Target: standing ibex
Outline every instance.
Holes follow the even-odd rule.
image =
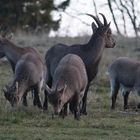
[[[70,103],[73,105],[73,111],[76,119],[79,119],[80,115],[80,104],[84,95],[85,90],[87,85],[87,76],[85,66],[82,60],[79,56],[73,54],[69,54],[65,56],[64,56],[59,63],[55,71],[53,77],[52,86],[51,90],[47,85],[47,88],[46,88],[49,94],[49,100],[52,105],[53,105],[55,114],[59,114],[63,107],[64,107],[65,114],[67,109],[67,104]]]
[[[35,54],[38,54],[38,51],[36,49],[29,47],[21,47],[17,46],[11,42],[11,41],[6,38],[2,37],[0,37],[0,58],[6,57],[10,63],[12,68],[13,72],[15,72],[15,68],[16,64],[21,57],[25,54],[29,52],[31,52]]]
[[[98,26],[98,28],[93,21],[92,26],[92,28],[94,32],[94,34],[92,34],[91,38],[88,43],[81,45],[82,44],[77,44],[70,46],[69,46],[62,44],[58,44],[54,46],[47,51],[45,59],[46,59],[46,65],[48,69],[47,74],[47,83],[50,88],[52,85],[52,78],[54,74],[56,68],[58,64],[61,59],[62,58],[69,53],[75,54],[79,56],[83,61],[85,65],[88,77],[88,83],[84,94],[82,106],[81,113],[86,114],[87,114],[86,110],[87,94],[89,87],[89,86],[91,82],[95,77],[98,71],[98,67],[104,48],[113,48],[115,45],[115,41],[112,35],[110,27],[110,23],[108,24],[106,19],[104,15],[102,14],[101,14],[104,20],[104,24],[102,24],[100,20],[96,17],[92,15],[88,14],[87,15],[93,18],[96,22]],[[46,108],[46,110],[48,106],[47,103],[47,90],[44,104],[44,108]]]
[[[43,107],[42,106],[41,103],[39,99],[39,95],[38,95],[43,86],[45,77],[45,68],[42,60],[38,52],[38,55],[30,52],[22,56],[18,62],[17,63],[15,68],[15,72],[14,79],[12,85],[8,86],[7,85],[4,89],[3,88],[6,99],[8,99],[12,106],[15,104],[18,104],[28,91],[32,90],[34,91],[34,95],[36,100],[36,102],[39,108]]]
[[[29,47],[19,47],[14,44],[8,39],[5,37],[0,37],[0,58],[6,57],[10,63],[13,71],[15,74],[15,68],[17,63],[21,58],[21,57],[27,53],[31,52],[31,53],[39,56],[39,54],[37,50],[33,48]],[[24,103],[27,103],[26,94],[23,99],[23,103],[25,105]],[[35,101],[34,99],[34,104],[36,104]]]
[[[110,65],[108,72],[110,80],[111,88],[112,104],[111,108],[114,109],[115,109],[115,105],[118,92],[121,87],[122,89],[122,90],[124,98],[124,109],[127,109],[128,98],[129,94],[132,90],[136,90],[140,96],[140,62],[132,60],[126,57],[120,57]]]

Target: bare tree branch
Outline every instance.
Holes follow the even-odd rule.
[[[93,0],[93,3],[96,16],[98,15],[97,8],[95,1],[96,0]]]
[[[121,13],[123,22],[124,34],[127,35],[126,23],[124,11],[122,7],[120,7],[119,2],[118,4],[117,0],[114,0],[115,5],[116,3],[117,8]]]
[[[136,48],[138,44],[137,45],[138,35],[138,28],[136,22],[136,18],[135,7],[134,0],[130,0],[129,2],[131,3],[128,5],[131,5],[131,8],[129,9],[126,4],[128,3],[128,2],[124,4],[122,1],[122,0],[120,0],[120,2],[121,6],[125,9],[129,17],[133,27],[135,33],[136,39]],[[124,0],[125,1],[127,0]]]
[[[108,0],[108,4],[110,11],[111,12],[114,23],[117,30],[117,33],[120,34],[121,34],[121,33],[118,26],[114,13],[112,7],[111,0]]]
[[[91,25],[84,21],[79,18],[79,17],[72,15],[69,13],[65,11],[62,13],[64,13],[69,16],[80,21],[82,23],[88,26],[92,26]],[[84,14],[80,14],[78,15],[82,15]]]
[[[131,10],[132,8],[132,16],[130,12],[130,11],[126,5],[121,1],[123,0],[120,0],[120,2],[121,6],[125,9],[130,19],[134,29],[136,37],[138,36],[137,27],[136,22],[136,18],[135,11],[133,5],[134,7],[134,4],[132,0],[130,1],[132,5]]]

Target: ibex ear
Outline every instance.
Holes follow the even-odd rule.
[[[110,27],[111,22],[108,23],[110,24],[107,24],[104,30],[104,33],[107,33]]]
[[[97,29],[97,27],[95,23],[93,21],[92,23],[92,29],[93,33],[95,33]]]
[[[65,83],[64,90],[63,92],[67,91],[66,90],[67,86]]]
[[[46,85],[46,88],[45,88],[49,95],[50,93],[51,95],[52,90],[50,89],[48,85]]]
[[[17,90],[19,85],[17,81],[16,80],[16,88]]]

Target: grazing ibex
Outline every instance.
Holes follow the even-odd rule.
[[[49,94],[48,96],[49,98],[50,103],[53,105],[55,114],[59,114],[63,108],[65,112],[67,109],[67,104],[70,103],[73,105],[73,110],[75,118],[75,119],[79,119],[80,115],[80,104],[84,95],[85,90],[87,85],[87,76],[85,66],[82,60],[79,56],[73,54],[69,54],[65,56],[64,56],[59,63],[54,73],[53,78],[51,90],[47,85],[47,88],[46,88]]]
[[[31,90],[33,90],[37,106],[40,108],[42,107],[41,103],[39,99],[39,95],[38,95],[44,84],[45,75],[45,71],[46,71],[42,60],[38,52],[38,55],[30,52],[25,54],[24,54],[17,63],[15,67],[15,71],[13,83],[9,86],[5,86],[5,88],[3,89],[6,99],[10,102],[13,107],[14,104],[18,104],[25,95],[26,97],[27,92]],[[26,102],[25,103],[26,105]]]
[[[119,58],[111,64],[108,70],[108,72],[110,80],[111,88],[112,104],[111,108],[114,109],[115,109],[115,105],[118,92],[121,87],[122,91],[124,98],[124,109],[127,109],[128,98],[129,94],[132,90],[136,90],[140,96],[140,62],[132,60],[126,57],[121,57]]]
[[[29,47],[19,47],[14,44],[8,39],[5,37],[0,37],[0,58],[6,57],[8,60],[11,66],[14,73],[15,73],[15,68],[17,63],[21,58],[21,57],[27,53],[31,52],[32,53],[39,56],[39,54],[37,50],[33,48]],[[27,101],[26,96],[24,96],[23,101],[23,103],[26,103]],[[35,101],[34,99],[34,104],[36,104]]]
[[[96,17],[92,15],[88,14],[87,15],[93,18],[96,22],[98,26],[98,28],[93,21],[92,26],[92,28],[94,32],[94,34],[92,34],[91,38],[88,43],[81,45],[82,44],[77,44],[70,46],[69,46],[62,44],[58,44],[54,46],[48,50],[45,57],[46,61],[47,71],[47,78],[46,80],[49,87],[53,86],[52,85],[52,78],[54,74],[56,68],[58,64],[61,59],[62,58],[69,53],[75,54],[79,56],[83,61],[85,65],[88,77],[88,83],[84,94],[82,106],[81,113],[86,114],[87,114],[86,110],[87,94],[89,87],[89,86],[91,82],[95,77],[98,71],[98,67],[104,48],[113,48],[115,45],[115,41],[112,35],[110,27],[110,23],[108,24],[106,19],[104,15],[102,14],[101,14],[104,20],[104,24],[102,24],[100,20]],[[47,90],[44,104],[44,108],[46,108],[46,110],[48,106],[47,103]]]

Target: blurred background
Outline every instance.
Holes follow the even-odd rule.
[[[29,33],[39,33],[44,32],[52,36],[81,36],[90,35],[91,33],[90,25],[93,20],[85,15],[82,14],[89,13],[98,16],[98,13],[103,13],[107,17],[108,21],[111,21],[111,26],[113,33],[117,35],[128,36],[138,37],[140,29],[140,20],[139,16],[140,12],[140,5],[138,0],[97,0],[42,0],[0,0],[0,20],[1,28],[7,29],[7,27],[14,32],[19,31],[23,31]]]

